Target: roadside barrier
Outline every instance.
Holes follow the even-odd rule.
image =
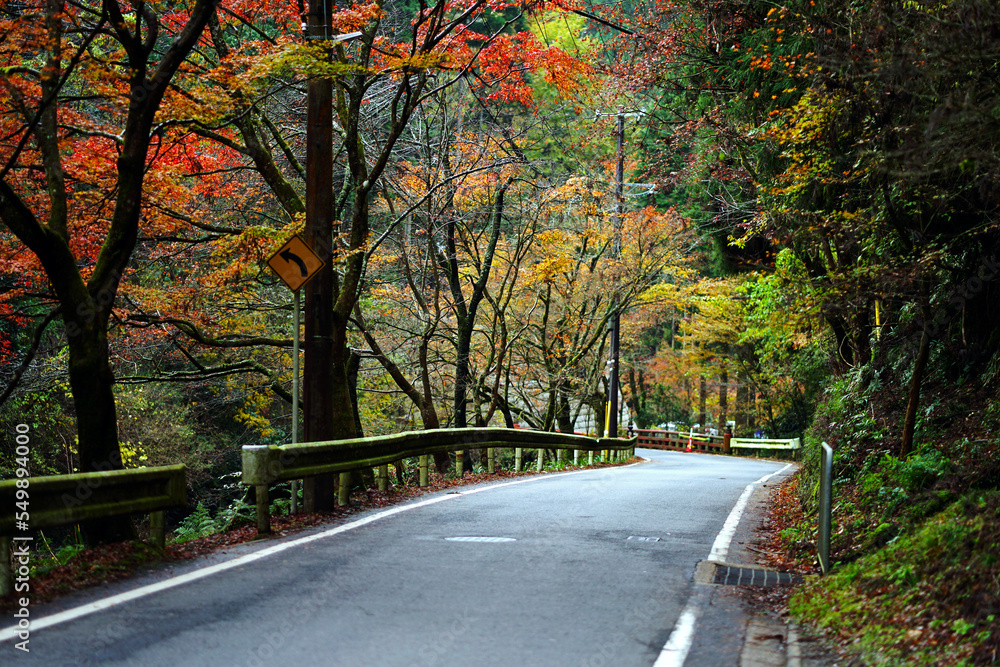
[[[638,438],[622,439],[596,438],[580,435],[518,429],[492,428],[468,428],[464,429],[441,429],[407,432],[383,436],[325,442],[262,446],[246,445],[242,451],[242,484],[255,487],[258,533],[270,533],[269,486],[277,482],[294,480],[332,473],[347,473],[368,468],[377,468],[380,485],[385,477],[385,466],[401,459],[419,457],[419,484],[426,487],[428,481],[428,457],[436,453],[457,452],[468,449],[515,448],[516,467],[520,470],[523,449],[537,449],[537,468],[541,471],[545,449],[618,452],[633,455]],[[462,462],[456,461],[460,473]],[[347,488],[342,479],[341,489]]]
[[[31,541],[30,532],[38,529],[70,525],[90,520],[133,513],[151,513],[151,542],[160,548],[165,547],[164,510],[186,506],[186,465],[167,466],[40,477],[30,477],[0,481],[0,596],[13,591],[10,545],[12,540]]]
[[[794,456],[801,447],[801,442],[799,438],[789,439],[766,439],[744,438],[739,439],[733,438],[730,443],[732,450],[773,450],[790,452]]]
[[[800,439],[777,439],[733,438],[727,434],[718,436],[708,435],[700,435],[679,431],[651,429],[640,429],[636,431],[638,435],[638,446],[654,449],[685,451],[697,451],[728,454],[741,451],[745,453],[757,450],[773,450],[777,452],[788,452],[794,459],[801,447]]]
[[[638,446],[647,448],[683,451],[700,451],[722,453],[727,453],[726,436],[699,435],[692,433],[686,433],[678,431],[650,429],[637,429]]]

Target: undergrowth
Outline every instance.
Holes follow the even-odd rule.
[[[826,441],[834,448],[833,531],[831,542],[832,573],[826,577],[812,576],[792,597],[788,605],[793,617],[824,631],[827,637],[852,653],[864,665],[992,665],[1000,660],[1000,474],[1000,443],[996,436],[1000,407],[991,399],[992,389],[976,383],[956,385],[930,379],[922,397],[913,452],[900,455],[899,427],[905,406],[899,391],[885,391],[892,379],[866,367],[837,378],[828,389],[805,439],[805,455],[798,488],[801,512],[779,533],[787,557],[802,564],[815,561],[819,444]],[[791,516],[787,508],[776,508],[779,514]]]
[[[1000,563],[995,546],[1000,542],[1000,491],[971,494],[950,505],[913,531],[891,540],[889,544],[834,571],[830,576],[812,578],[791,600],[790,609],[795,616],[813,621],[830,635],[858,651],[864,664],[970,665],[994,664],[1000,653],[1000,605],[997,594],[1000,589]]]

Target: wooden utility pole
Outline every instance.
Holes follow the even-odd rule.
[[[616,438],[618,434],[619,411],[618,406],[620,353],[620,311],[618,307],[618,298],[616,290],[613,303],[614,312],[612,316],[610,349],[611,357],[611,375],[609,385],[609,401],[607,437]],[[616,140],[617,161],[616,170],[615,199],[615,211],[613,219],[614,236],[613,245],[613,259],[620,259],[623,206],[624,127],[625,113],[620,108],[617,117]]]
[[[324,77],[310,77],[307,86],[306,171],[306,213],[304,240],[324,262],[323,268],[305,287],[303,397],[304,442],[316,442],[334,439],[334,412],[332,408],[333,382],[332,372],[335,282],[336,276],[332,262],[333,228],[332,80]],[[327,475],[305,479],[303,486],[303,504],[305,512],[332,509],[335,503],[334,476]],[[331,40],[332,7],[329,0],[310,1],[306,24],[306,38],[310,40]]]

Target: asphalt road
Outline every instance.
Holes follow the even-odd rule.
[[[14,649],[14,639],[0,642],[0,665],[265,665],[276,664],[397,666],[564,665],[648,667],[655,663],[693,593],[695,566],[707,558],[719,532],[747,485],[783,467],[779,463],[704,455],[640,450],[651,462],[624,467],[531,477],[500,485],[471,487],[435,495],[386,511],[365,513],[337,528],[245,547],[174,580],[163,573],[142,581],[106,587],[99,595],[133,597],[100,602],[95,592],[48,607],[33,607],[29,654]]]

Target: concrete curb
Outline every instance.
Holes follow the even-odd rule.
[[[763,616],[754,616],[749,619],[744,645],[740,655],[739,667],[784,667],[789,664],[787,658],[787,628],[782,622],[772,618]]]
[[[794,623],[789,623],[787,630],[787,667],[802,667],[802,647],[800,643],[800,635],[798,625]]]

